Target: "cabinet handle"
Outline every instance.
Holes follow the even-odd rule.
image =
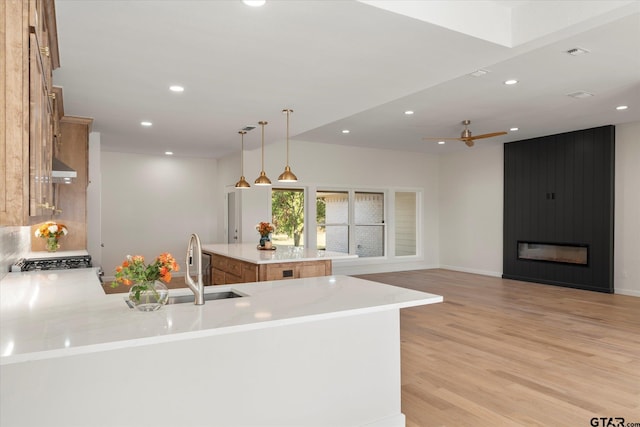
[[[52,205],[48,205],[50,204],[47,202],[43,204],[40,204],[37,206],[47,210],[52,210],[52,211],[56,209],[56,207]]]
[[[40,50],[41,53],[46,56],[49,57],[50,55],[49,47],[47,46],[45,47],[41,47]]]

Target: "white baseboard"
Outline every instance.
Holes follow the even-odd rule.
[[[639,290],[629,289],[616,289],[618,288],[614,289],[614,293],[617,294],[625,295],[629,296],[640,297],[640,292]]]
[[[437,268],[439,268],[456,271],[476,274],[495,277],[502,277],[502,272],[499,272],[483,270],[473,269],[448,265],[441,265]]]
[[[386,263],[369,263],[362,265],[357,265],[353,264],[349,265],[344,265],[334,262],[332,266],[332,272],[336,275],[354,275],[380,273],[415,270],[439,268],[437,267],[439,266],[426,264],[422,262]]]
[[[362,425],[362,427],[406,427],[406,422],[405,415],[401,413],[400,414],[392,416],[386,418]]]

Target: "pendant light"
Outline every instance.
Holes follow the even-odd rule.
[[[297,182],[297,178],[295,174],[291,170],[289,164],[289,118],[291,113],[294,111],[290,109],[285,109],[281,112],[286,113],[287,117],[287,122],[286,145],[286,164],[284,172],[278,177],[278,182]]]
[[[242,130],[238,132],[241,136],[241,175],[240,179],[235,185],[236,189],[237,188],[243,189],[250,188],[250,184],[246,181],[244,174],[244,145],[243,140],[244,136],[247,132]]]
[[[267,186],[271,185],[271,181],[266,175],[264,168],[264,126],[268,123],[265,121],[261,121],[257,123],[262,127],[262,169],[259,177],[254,181],[255,185],[262,186]]]

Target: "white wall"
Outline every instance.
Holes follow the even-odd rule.
[[[89,180],[87,187],[87,197],[86,201],[87,205],[87,250],[92,257],[92,265],[97,266],[102,266],[102,248],[101,250],[102,238],[101,233],[102,221],[101,217],[102,213],[101,203],[102,183],[101,158],[101,137],[99,132],[91,132],[89,135],[88,148],[88,158],[89,166],[88,170]]]
[[[440,159],[440,188],[439,192],[440,228],[440,263],[443,268],[495,276],[502,276],[503,196],[503,146],[491,147],[483,147],[479,144],[472,148],[444,155]]]
[[[614,266],[614,280],[615,292],[629,295],[640,296],[640,122],[616,125],[615,196]]]
[[[356,274],[383,271],[395,271],[405,269],[431,268],[439,266],[438,213],[438,157],[426,154],[340,146],[299,141],[291,141],[290,166],[299,179],[296,187],[369,188],[390,188],[397,190],[420,188],[423,192],[422,203],[423,217],[419,219],[423,229],[422,241],[418,243],[423,249],[423,254],[410,260],[387,259],[381,260],[377,258],[369,263],[361,261],[357,264],[345,262],[334,263],[334,272],[344,274]],[[281,186],[277,182],[277,177],[284,170],[286,149],[284,143],[275,143],[265,147],[265,171],[274,184]],[[233,185],[240,177],[240,165],[239,154],[219,160],[220,186]],[[260,171],[261,151],[257,150],[245,151],[245,175],[252,188],[242,192],[260,191],[252,184]],[[264,211],[256,215],[269,219],[269,207],[267,202]],[[252,230],[245,230],[244,242],[252,238],[246,236]]]
[[[156,156],[110,152],[101,152],[102,185],[102,241],[104,245],[102,252],[102,265],[107,279],[113,276],[115,267],[120,264],[126,255],[141,254],[150,261],[162,252],[171,252],[184,269],[186,248],[191,233],[198,233],[203,242],[217,241],[218,206],[224,198],[217,184],[217,162],[211,159]]]

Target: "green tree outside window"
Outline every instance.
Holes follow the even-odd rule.
[[[276,228],[274,240],[284,241],[293,240],[293,245],[297,247],[303,244],[302,240],[304,229],[304,191],[295,189],[274,189],[272,191],[272,222]],[[285,240],[280,236],[286,234]]]

